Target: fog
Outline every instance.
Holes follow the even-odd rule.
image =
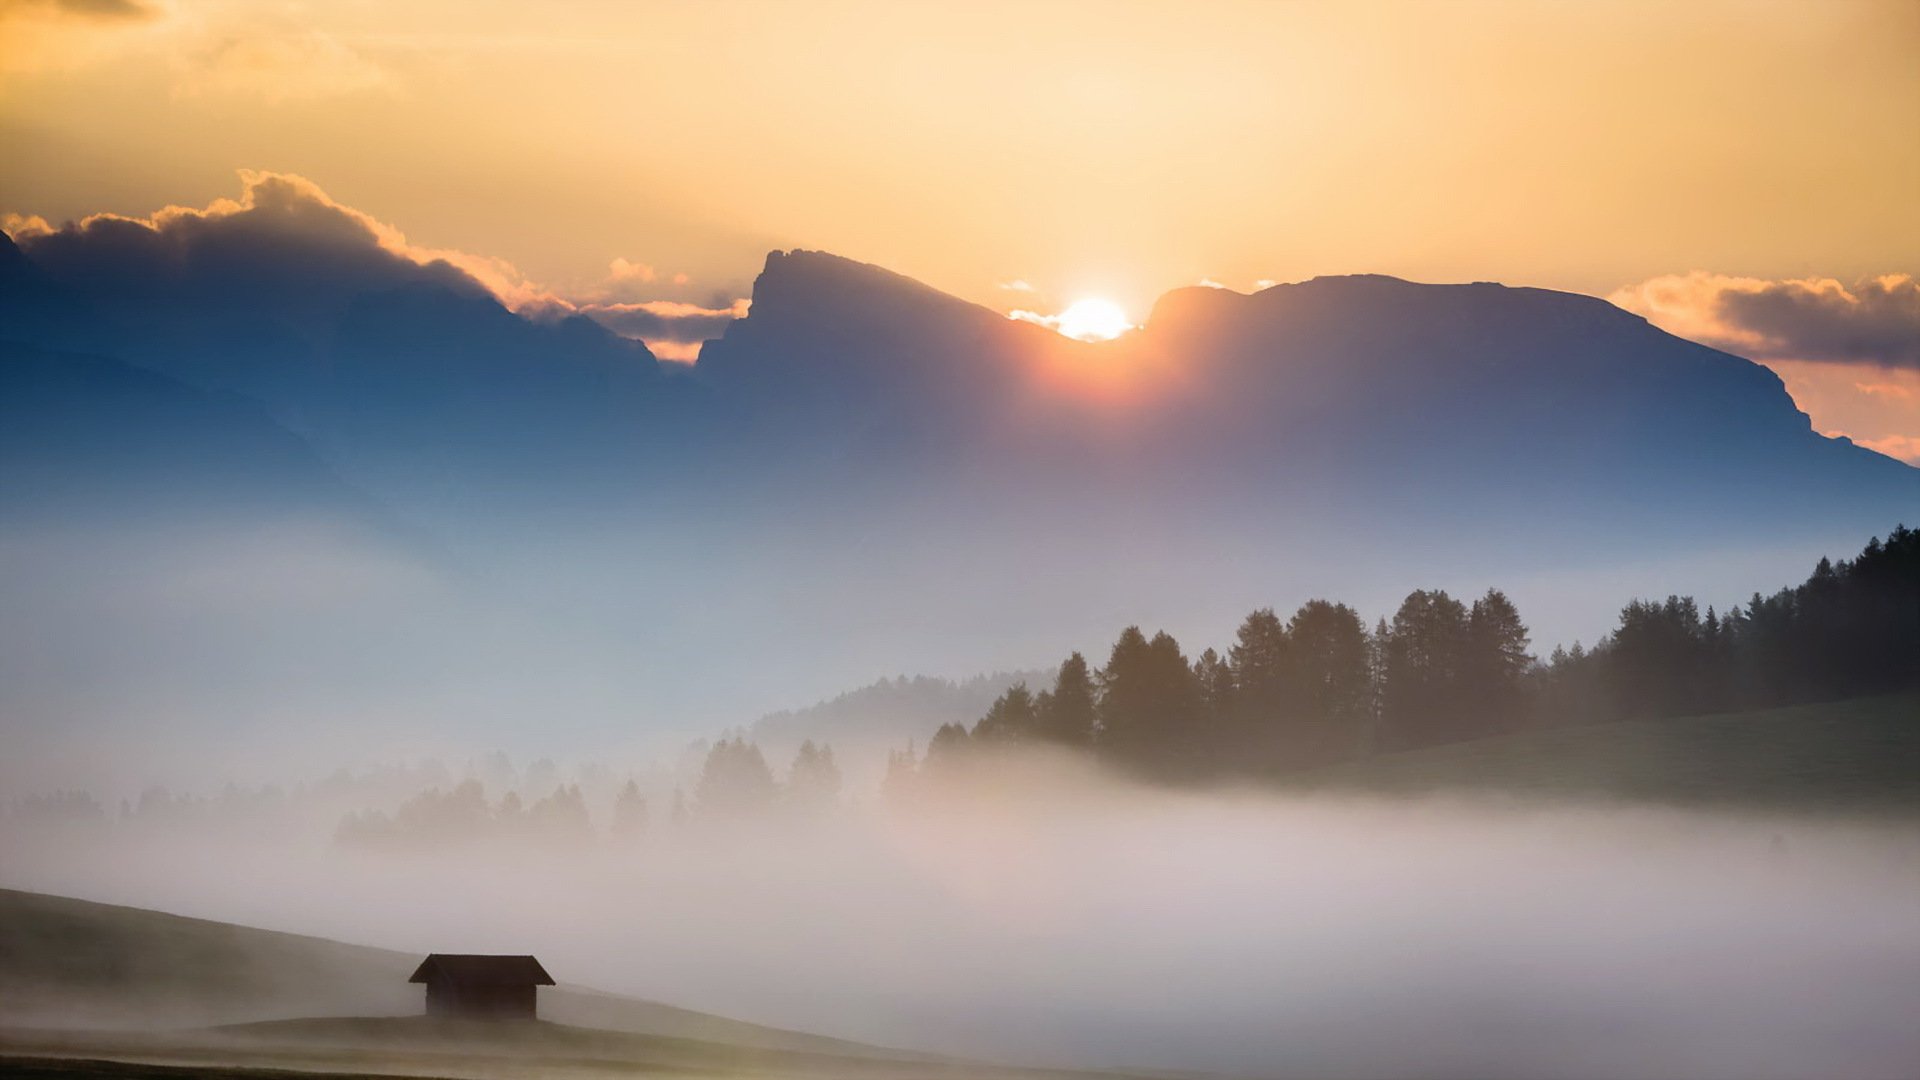
[[[534,834],[373,850],[334,842],[334,807],[180,823],[130,818],[75,825],[7,818],[0,885],[116,902],[405,950],[534,952],[559,980],[760,1022],[872,1042],[1022,1063],[1176,1069],[1265,1076],[1406,1077],[1827,1077],[1908,1075],[1920,1062],[1920,832],[1909,821],[1745,815],[1619,804],[1532,803],[1468,797],[1385,800],[1236,790],[1199,792],[1144,787],[1071,762],[1028,760],[905,807],[863,794],[822,817],[674,824],[658,805],[645,832],[620,838],[596,801],[591,834],[567,842]]]
[[[1005,541],[980,535],[980,527],[744,526],[726,543],[639,527],[574,528],[571,521],[498,545],[468,534],[458,546],[382,535],[361,522],[313,514],[205,514],[132,521],[54,520],[0,529],[0,730],[11,751],[0,759],[0,794],[74,786],[130,795],[148,783],[217,787],[228,781],[297,783],[318,753],[332,765],[428,753],[452,760],[503,749],[522,757],[651,755],[894,675],[970,676],[1051,667],[1072,649],[1097,659],[1128,622],[1167,627],[1194,653],[1226,644],[1246,611],[1325,597],[1355,604],[1370,624],[1415,588],[1445,587],[1462,596],[1505,587],[1532,626],[1537,650],[1605,635],[1626,598],[1683,591],[1724,608],[1804,574],[1818,555],[1857,543],[1758,540],[1705,553],[1594,558],[1567,569],[1543,552],[1532,564],[1427,537],[1417,552],[1348,532],[1292,540],[1251,527],[1170,537],[1118,523],[1106,548],[1010,531]],[[892,745],[927,737],[935,726],[904,717]]]

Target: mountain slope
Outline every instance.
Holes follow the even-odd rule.
[[[330,514],[372,520],[379,512],[373,502],[344,484],[305,442],[273,421],[258,404],[231,394],[206,391],[160,374],[99,356],[57,353],[0,339],[0,515],[42,517],[69,514],[116,517],[196,514]]]

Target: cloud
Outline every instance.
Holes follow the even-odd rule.
[[[1847,285],[1833,278],[1772,280],[1697,272],[1659,277],[1618,290],[1608,298],[1617,305],[1640,314],[1669,332],[1756,360],[1875,365],[1882,368],[1920,369],[1920,281],[1908,274],[1888,274]]]
[[[1025,280],[1016,279],[1011,281],[999,283],[997,287],[1002,290],[1026,293],[1032,293],[1037,291],[1034,286]]]
[[[167,23],[159,6],[134,0],[0,0],[0,76],[10,77],[79,70],[122,59],[131,52],[151,47],[155,34]]]
[[[708,307],[680,301],[662,300],[580,306],[579,311],[623,336],[645,340],[660,355],[653,342],[694,344],[719,335],[731,321],[746,317],[750,301],[741,297],[725,307]]]
[[[649,283],[656,281],[658,277],[657,271],[652,266],[627,260],[623,257],[617,257],[609,263],[609,278],[615,282],[635,281]]]
[[[1873,365],[1802,361],[1769,361],[1767,365],[1779,375],[1796,404],[1810,417],[1815,428],[1828,435],[1847,437],[1859,445],[1920,466],[1920,370],[1878,367]]]
[[[201,290],[200,302],[228,303],[233,282],[261,291],[276,283],[280,303],[311,310],[335,309],[368,289],[391,289],[425,277],[490,294],[509,309],[533,317],[587,316],[625,338],[643,341],[662,358],[691,361],[701,341],[718,336],[729,322],[745,316],[749,300],[717,297],[704,304],[656,298],[613,299],[648,283],[665,290],[686,286],[686,274],[675,274],[666,282],[653,266],[624,258],[611,260],[607,282],[570,297],[531,280],[504,258],[415,243],[395,226],[332,198],[315,182],[295,174],[242,169],[239,197],[218,199],[203,208],[169,206],[143,218],[101,214],[55,228],[40,218],[8,213],[0,223],[33,258],[63,279],[114,283],[150,305],[177,304],[183,297],[165,290]],[[195,284],[181,275],[182,267],[223,268],[205,283]]]
[[[0,0],[0,19],[19,14],[64,16],[87,19],[108,20],[142,20],[154,17],[160,13],[156,7],[133,0]]]
[[[217,96],[250,97],[274,106],[288,101],[332,98],[384,88],[392,82],[386,71],[332,35],[310,30],[280,32],[253,32],[221,38],[181,60],[175,94],[184,97]]]
[[[415,244],[396,227],[335,200],[312,181],[296,174],[240,169],[241,193],[237,199],[220,198],[203,208],[168,206],[144,218],[102,213],[50,230],[42,219],[7,216],[8,230],[39,260],[60,263],[96,263],[106,274],[140,256],[183,258],[192,253],[220,249],[230,257],[238,247],[267,248],[277,242],[327,251],[340,258],[389,256],[424,268],[456,271],[516,310],[572,309],[572,304],[527,280],[510,262],[494,257]]]
[[[1865,439],[1855,440],[1859,445],[1920,467],[1920,436],[1892,435],[1878,439]]]

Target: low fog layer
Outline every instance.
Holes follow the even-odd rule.
[[[1076,765],[1053,767],[908,809],[877,804],[764,825],[672,824],[659,811],[645,832],[620,838],[604,827],[576,845],[502,840],[378,850],[328,842],[331,820],[285,831],[115,826],[47,831],[11,818],[0,885],[108,900],[406,950],[535,952],[559,979],[768,1023],[863,1040],[1035,1063],[1179,1068],[1278,1076],[1842,1077],[1904,1074],[1920,1063],[1920,835],[1907,823],[1699,814],[1624,805],[1541,805],[1166,792],[1103,778]]]

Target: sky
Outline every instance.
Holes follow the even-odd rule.
[[[1818,426],[1920,462],[1920,121],[1920,3],[1886,3],[704,4],[171,0],[0,0],[0,213],[57,223],[101,212],[134,215],[240,197],[239,169],[295,174],[428,249],[472,253],[533,296],[736,311],[766,250],[807,246],[872,261],[997,309],[1054,313],[1085,297],[1109,298],[1138,322],[1164,289],[1208,280],[1238,289],[1331,273],[1378,272],[1431,281],[1496,280],[1604,295],[1674,328],[1774,365]]]

